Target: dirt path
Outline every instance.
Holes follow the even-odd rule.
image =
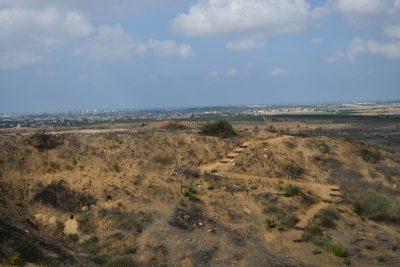
[[[326,208],[330,206],[326,203],[324,202],[320,202],[313,206],[303,214],[298,215],[299,221],[296,225],[295,227],[299,229],[303,229],[307,226],[309,221],[316,215],[317,215],[320,210]]]
[[[309,221],[317,215],[320,210],[329,207],[329,203],[333,203],[340,200],[340,187],[335,185],[320,183],[314,181],[300,180],[296,180],[289,183],[310,191],[322,200],[303,213],[298,215],[299,221],[293,229],[286,232],[283,237],[287,242],[297,240],[303,240],[303,231],[308,224]],[[271,192],[278,193],[273,189],[286,181],[276,178],[229,172],[229,168],[234,162],[235,157],[246,149],[251,145],[257,143],[257,141],[246,141],[241,145],[233,149],[233,151],[226,156],[222,160],[201,166],[200,169],[203,172],[210,172],[210,171],[218,173],[218,175],[227,177],[233,179],[240,179],[260,181],[266,181],[271,185]],[[268,233],[266,236],[266,242],[274,242],[278,236],[273,233]],[[257,210],[254,206],[249,208]],[[294,244],[287,244],[291,246]]]

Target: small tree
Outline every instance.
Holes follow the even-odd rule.
[[[218,121],[211,122],[202,127],[201,132],[202,134],[207,135],[220,137],[225,138],[233,137],[237,135],[232,126],[227,120],[216,120]]]

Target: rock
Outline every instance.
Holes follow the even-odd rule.
[[[244,214],[250,215],[251,214],[251,210],[249,208],[245,207],[244,206],[243,211],[246,213]]]
[[[206,219],[203,214],[202,210],[198,207],[191,203],[189,203],[181,202],[176,208],[173,214],[169,220],[169,224],[175,227],[185,230],[192,230],[194,229],[194,225],[198,224],[198,222],[206,221]]]
[[[313,255],[317,255],[322,253],[322,251],[317,249],[315,250],[313,250],[312,253]]]
[[[348,266],[352,264],[351,263],[350,259],[346,258],[345,260],[344,258],[343,264],[348,265]]]
[[[88,209],[88,206],[84,206],[81,208],[82,212],[84,212],[88,211],[89,207]]]

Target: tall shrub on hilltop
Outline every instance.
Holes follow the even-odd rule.
[[[220,137],[225,138],[233,137],[237,135],[232,126],[227,120],[219,120],[212,122],[208,123],[202,127],[201,132],[202,134],[207,135]]]

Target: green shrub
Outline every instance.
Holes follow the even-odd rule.
[[[365,193],[359,193],[356,197],[353,203],[353,209],[355,213],[361,216],[364,216],[368,218],[376,221],[393,222],[398,222],[400,218],[399,210],[396,206],[394,202],[386,197],[375,193],[369,193],[363,192]]]
[[[268,219],[266,221],[265,220],[267,229],[277,229],[280,231],[289,228],[293,228],[299,221],[299,220],[296,215],[292,214],[287,214],[278,220]]]
[[[382,156],[380,152],[378,151],[373,151],[366,148],[364,148],[359,150],[359,153],[362,159],[367,162],[376,163],[381,160]]]
[[[37,150],[42,151],[53,149],[60,145],[61,142],[59,141],[55,135],[52,135],[45,132],[39,132],[41,133],[36,133],[29,138],[28,143],[29,143],[37,149]]]
[[[23,258],[22,260],[21,255],[19,252],[15,252],[11,254],[8,259],[8,263],[12,265],[22,265],[23,263]]]
[[[196,194],[197,194],[196,186],[195,185],[194,181],[191,181],[187,186],[185,191],[184,196],[189,198],[192,201],[199,201],[199,199]]]
[[[294,214],[287,214],[281,219],[281,223],[287,228],[293,228],[299,221],[298,217]]]
[[[95,226],[92,218],[93,214],[89,212],[81,214],[77,221],[78,223],[78,228],[81,233],[88,234],[93,233],[95,229]]]
[[[347,253],[345,247],[342,245],[338,243],[332,243],[329,249],[332,254],[338,257],[346,257]]]
[[[164,166],[170,165],[174,163],[174,162],[173,158],[172,158],[168,156],[157,156],[153,157],[152,161],[153,163],[158,164]]]
[[[333,209],[329,208],[325,208],[325,209],[320,210],[316,216],[316,217],[319,221],[319,224],[324,227],[327,228],[335,228],[336,226],[336,220],[339,219],[339,214]]]
[[[61,180],[59,181],[54,181],[50,184],[42,189],[34,195],[33,200],[37,202],[41,202],[43,204],[48,205],[66,212],[79,212],[83,206],[89,206],[96,203],[96,199],[92,196],[84,193],[74,191],[69,188],[66,182]]]
[[[162,128],[167,129],[165,130],[175,131],[182,130],[186,130],[190,129],[189,125],[186,123],[180,122],[170,121],[162,124]]]
[[[92,254],[96,254],[98,253],[100,249],[99,243],[99,239],[97,236],[93,236],[83,242],[81,244],[82,249],[83,249],[88,252]]]
[[[299,194],[301,191],[302,190],[298,187],[292,184],[290,184],[286,186],[284,190],[284,195],[287,197],[292,197]]]
[[[104,255],[101,255],[97,254],[90,257],[91,261],[95,263],[95,264],[102,265],[106,263],[109,257],[108,257]]]
[[[330,148],[327,144],[323,143],[322,142],[319,146],[319,149],[321,153],[327,154],[329,153],[331,149]]]
[[[219,120],[212,122],[208,123],[201,128],[201,133],[205,135],[215,136],[225,138],[233,137],[237,135],[232,126],[227,120]]]
[[[110,164],[110,169],[115,172],[121,172],[122,170],[122,169],[118,163],[119,162],[113,162],[111,163]]]
[[[280,231],[284,230],[285,228],[285,226],[281,223],[282,222],[278,220],[276,221],[272,219],[268,219],[264,222],[266,222],[266,227],[268,230],[272,229],[276,229]]]
[[[116,256],[114,257],[113,257],[103,266],[108,267],[122,267],[133,266],[137,266],[136,262],[128,256]]]
[[[43,257],[41,250],[35,245],[35,244],[25,240],[17,240],[15,243],[15,248],[16,254],[14,255],[19,255],[19,257],[15,257],[15,259],[19,258],[19,262],[21,263],[26,262],[34,262],[32,263],[39,262]]]
[[[287,148],[292,149],[296,148],[297,146],[297,144],[290,141],[285,141],[284,143]]]
[[[313,224],[307,226],[304,232],[304,236],[305,240],[313,242],[316,245],[320,247],[329,248],[331,241],[331,237],[324,232],[324,230],[318,225],[313,223]]]

